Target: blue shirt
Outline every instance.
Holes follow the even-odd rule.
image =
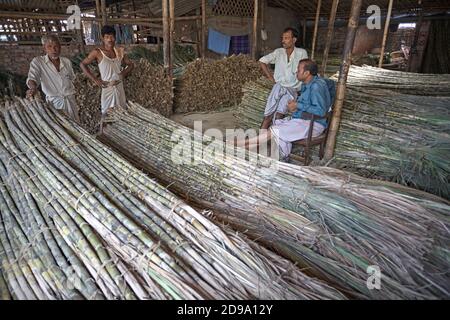
[[[306,84],[304,83],[301,88],[301,94],[297,100],[297,111],[293,113],[292,118],[297,119],[301,118],[302,112],[306,112],[323,117],[328,111],[332,103],[332,98],[330,94],[331,89],[328,83],[322,78],[316,75],[310,82]],[[327,125],[326,119],[323,119],[315,121],[326,127]],[[334,88],[334,81],[331,86]]]

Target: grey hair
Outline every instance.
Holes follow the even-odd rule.
[[[55,35],[44,35],[41,40],[42,44],[43,45],[44,45],[49,42],[54,42],[60,44],[59,38]]]

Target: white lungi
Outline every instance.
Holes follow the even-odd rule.
[[[285,114],[288,112],[288,101],[297,99],[297,93],[296,89],[292,88],[284,87],[277,83],[273,87],[267,101],[265,110],[264,115],[265,117],[273,115],[275,112]]]
[[[307,138],[311,121],[310,120],[296,119],[278,119],[272,127],[270,127],[274,141],[278,144],[280,152],[280,159],[287,160],[292,150],[292,142],[300,140]],[[321,124],[316,122],[314,124],[312,137],[318,137],[326,128]]]
[[[116,58],[112,59],[105,55],[101,49],[100,50],[103,56],[103,57],[99,64],[99,68],[102,80],[106,81],[111,83],[115,81],[121,81],[120,77],[121,69],[121,65],[123,57],[123,52],[118,50],[114,48],[116,54]],[[101,97],[101,109],[103,115],[109,108],[120,107],[126,108],[126,98],[124,89],[122,81],[116,85],[110,86],[106,88],[102,88]]]

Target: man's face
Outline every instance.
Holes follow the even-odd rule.
[[[103,37],[103,41],[106,47],[113,47],[115,44],[115,36],[111,34],[105,34]]]
[[[297,39],[294,37],[291,31],[289,31],[282,34],[282,44],[283,48],[288,49],[289,49],[293,48]]]
[[[44,49],[46,53],[51,60],[55,60],[59,58],[61,50],[61,44],[60,46],[59,42],[51,41],[47,41],[44,45]]]
[[[298,66],[297,73],[297,79],[300,81],[305,81],[309,74],[309,71],[305,71],[304,69],[305,65],[304,63],[300,63]]]

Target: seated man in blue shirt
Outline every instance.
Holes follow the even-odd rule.
[[[316,63],[309,59],[304,59],[299,62],[297,73],[298,80],[303,82],[301,90],[301,94],[296,101],[291,99],[288,104],[288,109],[292,114],[292,119],[282,119],[276,120],[274,125],[268,131],[262,132],[259,136],[245,140],[237,141],[237,146],[244,146],[250,148],[256,145],[264,143],[275,137],[280,149],[281,160],[287,160],[292,148],[292,142],[299,140],[305,139],[308,135],[312,115],[325,116],[332,104],[332,97],[329,92],[334,92],[334,83],[329,83],[324,79],[318,76],[318,67]],[[325,129],[327,125],[325,118],[314,122],[313,137],[319,136]]]

